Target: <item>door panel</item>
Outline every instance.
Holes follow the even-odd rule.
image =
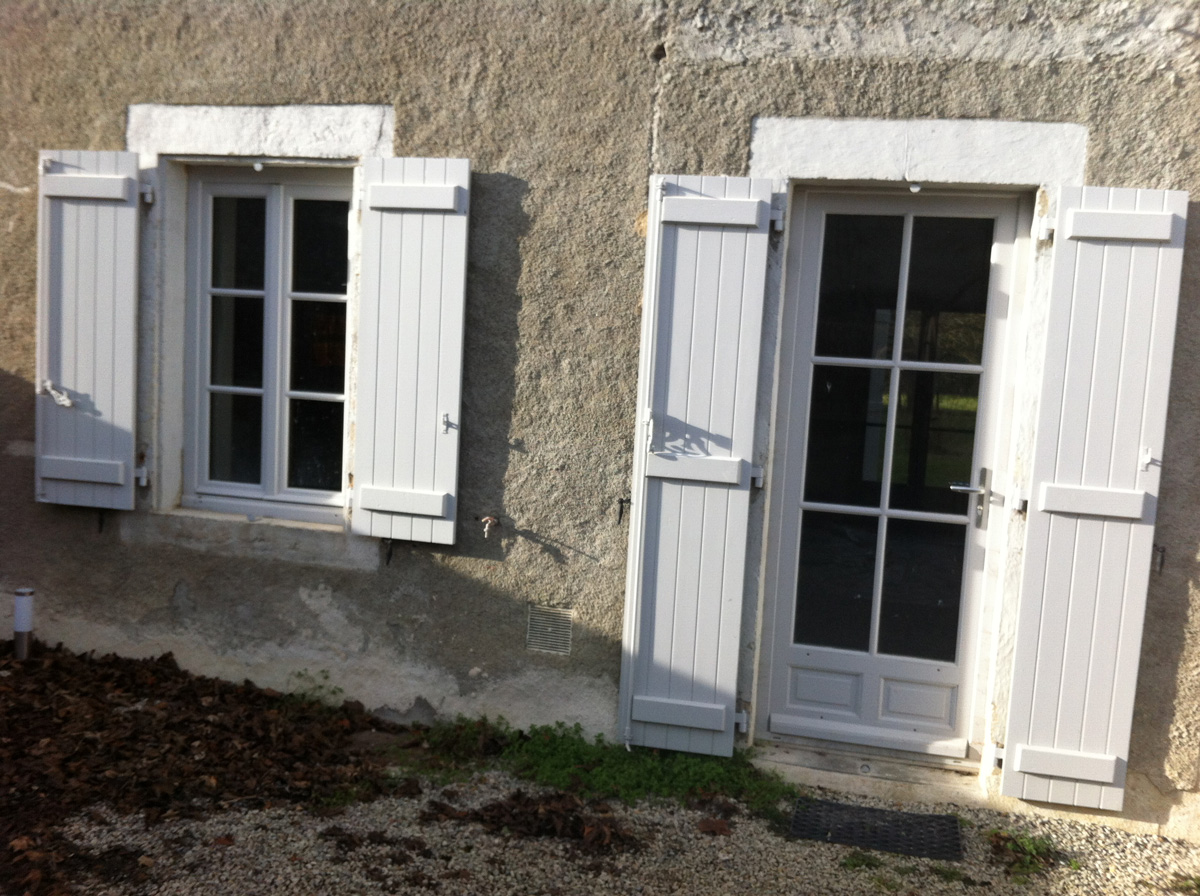
[[[1017,213],[1016,199],[811,193],[796,198],[789,253],[799,253],[785,300],[770,519],[767,595],[774,604],[769,686],[769,734],[806,736],[946,755],[965,755],[971,649],[985,535],[972,486],[991,463],[987,406],[994,387],[988,366],[1002,336],[996,311],[1004,305]]]

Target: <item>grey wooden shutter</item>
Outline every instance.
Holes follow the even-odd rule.
[[[1036,438],[1002,785],[1003,793],[1025,799],[1112,810],[1121,809],[1156,513],[1187,204],[1185,192],[1067,187],[1060,196],[1043,385]]]
[[[468,160],[410,159],[364,159],[362,285],[357,344],[357,374],[352,531],[371,536],[453,545],[455,533],[470,166]]]
[[[652,179],[639,382],[640,419],[637,427],[620,723],[627,743],[717,755],[732,754],[754,425],[771,197],[771,181],[712,177],[670,177]]]
[[[37,386],[36,411],[36,496],[39,501],[112,509],[134,508],[137,280],[139,211],[137,154],[124,152],[42,151],[39,184]]]

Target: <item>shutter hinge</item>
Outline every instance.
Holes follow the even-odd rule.
[[[138,486],[143,488],[149,486],[149,473],[148,466],[139,466],[134,469],[134,475]]]
[[[787,193],[773,193],[771,201],[771,219],[772,229],[777,232],[783,232],[785,228],[785,215],[787,204]]]
[[[734,720],[736,729],[738,733],[745,734],[749,732],[749,723],[748,712],[744,710],[734,712]]]
[[[149,205],[154,203],[154,188],[152,184],[148,183],[139,183],[139,191],[142,201]]]
[[[1052,242],[1054,237],[1055,229],[1053,218],[1047,216],[1036,218],[1034,225],[1034,237],[1037,242]]]
[[[751,484],[756,488],[760,489],[764,488],[765,482],[765,474],[763,466],[751,465],[750,472]]]

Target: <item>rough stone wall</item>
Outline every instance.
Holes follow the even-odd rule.
[[[616,523],[616,499],[628,493],[643,248],[636,228],[649,172],[743,174],[754,116],[987,118],[1081,123],[1089,127],[1089,182],[1200,190],[1200,12],[1187,3],[837,0],[825,3],[678,0],[436,3],[296,0],[150,2],[146,0],[0,1],[0,524],[0,588],[35,583],[44,594],[49,628],[83,646],[170,647],[197,665],[278,680],[299,667],[330,668],[341,687],[401,711],[425,694],[443,711],[490,709],[575,716],[599,728],[612,722],[619,651],[626,527]],[[469,156],[474,168],[461,474],[460,544],[447,550],[401,545],[371,572],[169,547],[142,549],[110,521],[100,532],[96,512],[35,505],[32,498],[35,159],[38,148],[122,149],[125,108],[139,102],[221,104],[392,103],[396,113],[396,154]],[[1194,205],[1185,263],[1157,541],[1167,549],[1164,572],[1152,578],[1130,765],[1165,792],[1196,789],[1200,775],[1200,471],[1193,447],[1200,439],[1200,219]],[[523,650],[524,606],[531,601],[577,609],[577,651],[567,660]],[[486,542],[475,518],[500,515],[504,528]],[[243,526],[225,537],[253,543],[256,533]]]
[[[1200,161],[1194,152],[1200,133],[1200,12],[1190,5],[1064,3],[1049,5],[993,2],[928,4],[851,2],[817,5],[774,3],[672,3],[663,16],[665,58],[660,68],[654,155],[655,169],[713,174],[745,170],[753,117],[958,118],[1076,122],[1089,127],[1088,183],[1196,190],[1200,185]],[[1177,332],[1162,492],[1155,541],[1166,548],[1165,570],[1151,579],[1130,765],[1163,791],[1195,790],[1200,766],[1200,570],[1196,521],[1198,469],[1194,446],[1200,433],[1200,406],[1196,403],[1200,280],[1200,235],[1193,201]]]
[[[405,709],[420,695],[444,711],[485,711],[580,718],[592,729],[613,726],[627,526],[617,523],[616,500],[627,494],[643,247],[634,225],[644,203],[652,77],[650,18],[634,7],[598,3],[360,3],[278,0],[263,2],[4,2],[0,3],[0,100],[4,149],[0,163],[0,371],[1,587],[32,583],[40,589],[39,624],[87,647],[172,648],[211,669],[227,661],[230,673],[280,680],[299,667],[328,668],[338,684],[373,704]],[[170,544],[139,548],[140,521],[107,519],[101,533],[96,512],[34,504],[32,470],[35,285],[36,151],[48,147],[123,149],[126,106],[144,102],[194,104],[385,103],[396,108],[396,155],[466,156],[474,170],[468,282],[459,545],[449,551],[397,544],[389,565],[377,543],[371,572],[311,564],[279,562],[296,554],[319,559],[322,536],[242,523],[201,527],[208,550],[188,550],[186,529]],[[569,660],[525,651],[525,607],[528,602],[576,608],[575,645]],[[499,515],[503,527],[485,541],[480,516]],[[504,687],[527,687],[529,694],[504,694]]]

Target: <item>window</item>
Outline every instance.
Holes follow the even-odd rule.
[[[338,520],[344,511],[347,380],[350,172],[268,168],[262,172],[207,168],[193,170],[190,203],[189,325],[187,329],[189,425],[186,504],[193,507]]]
[[[126,151],[45,151],[41,154],[36,495],[45,502],[127,510],[174,511],[182,507],[335,525],[366,536],[446,544],[455,543],[470,163],[464,159],[391,158],[393,127],[391,106],[165,106],[149,104],[129,107]]]

